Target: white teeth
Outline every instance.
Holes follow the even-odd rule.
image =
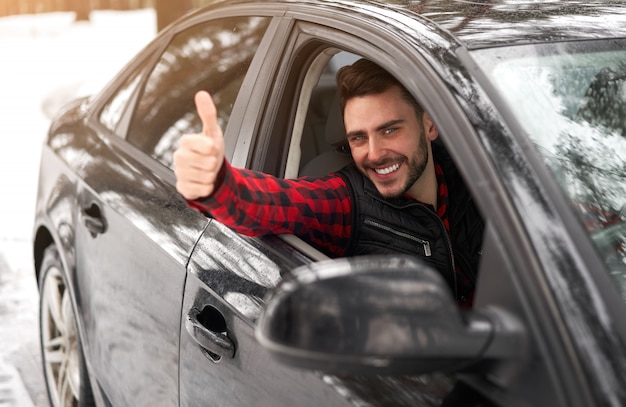
[[[398,169],[401,166],[398,164],[394,164],[393,166],[385,168],[379,169],[375,169],[376,173],[380,174],[381,175],[386,175]]]

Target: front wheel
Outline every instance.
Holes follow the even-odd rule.
[[[95,406],[83,357],[81,344],[77,329],[76,319],[66,278],[56,247],[50,246],[45,250],[40,277],[40,338],[44,375],[52,407],[82,407]]]

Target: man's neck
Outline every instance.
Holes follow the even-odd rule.
[[[431,205],[436,211],[438,200],[438,183],[434,167],[434,165],[428,165],[421,177],[410,187],[406,194],[412,198],[422,203]]]

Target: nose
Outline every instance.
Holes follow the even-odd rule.
[[[384,146],[381,139],[377,137],[369,137],[368,150],[368,157],[370,161],[375,162],[379,160],[380,158],[384,156],[384,150],[385,152]]]

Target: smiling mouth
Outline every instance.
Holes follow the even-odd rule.
[[[375,168],[374,170],[377,174],[382,175],[387,175],[397,170],[400,166],[400,165],[401,164],[397,163],[385,168]]]

